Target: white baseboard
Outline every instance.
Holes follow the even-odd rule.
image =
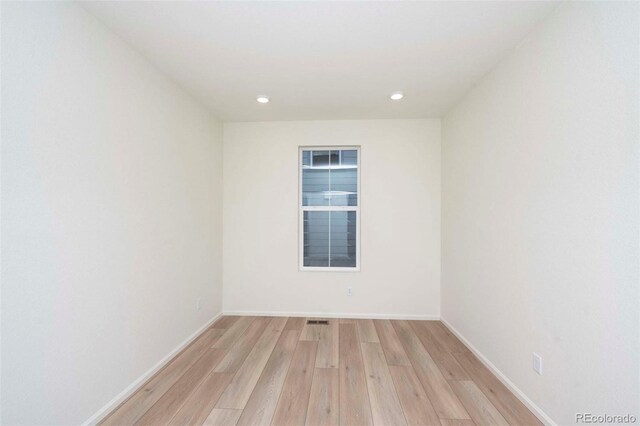
[[[441,322],[468,347],[493,374],[541,421],[548,426],[558,426],[555,422],[522,391],[486,357],[450,323],[445,318],[440,318]]]
[[[326,312],[300,312],[278,311],[224,311],[222,315],[231,316],[266,316],[289,317],[302,317],[325,318],[338,318],[361,319],[382,319],[405,320],[440,320],[440,315],[413,315],[391,314],[370,314],[362,313],[362,314]]]
[[[137,379],[114,398],[83,423],[82,426],[95,425],[105,418],[110,412],[127,399],[155,374],[159,371],[181,351],[199,336],[215,321],[222,316],[222,313],[218,313],[192,334],[158,362],[150,369]]]

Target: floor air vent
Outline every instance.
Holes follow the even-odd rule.
[[[307,320],[307,324],[320,325],[328,325],[329,323],[329,321],[327,320]]]

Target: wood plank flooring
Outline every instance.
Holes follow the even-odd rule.
[[[105,425],[305,425],[310,426],[333,425],[438,425],[541,425],[538,419],[439,321],[419,321],[328,319],[328,325],[310,324],[303,318],[265,317],[229,317],[221,318],[101,422]]]

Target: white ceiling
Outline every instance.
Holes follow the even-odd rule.
[[[544,2],[192,2],[85,2],[83,6],[97,17],[208,107],[218,117],[226,121],[244,121],[440,117],[485,74],[525,37],[528,32],[555,7],[554,3]],[[391,102],[387,95],[398,90],[405,92],[405,100]],[[258,104],[254,98],[261,93],[272,97],[269,105]]]

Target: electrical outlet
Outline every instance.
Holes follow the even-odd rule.
[[[347,287],[347,296],[352,296],[352,293],[353,295],[352,287]]]
[[[201,304],[202,298],[197,298],[196,303],[196,309],[199,310],[201,309]]]
[[[538,354],[534,353],[533,354],[533,370],[536,372],[540,375],[542,375],[542,359]]]

